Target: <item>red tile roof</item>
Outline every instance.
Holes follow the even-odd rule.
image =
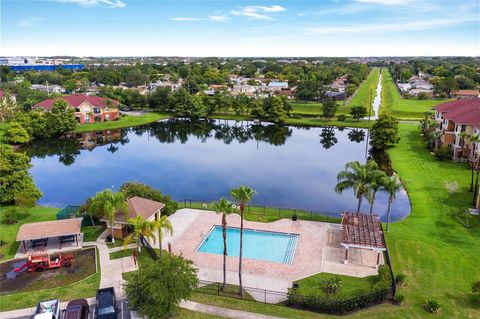
[[[480,98],[474,98],[472,99],[464,99],[447,102],[439,105],[434,109],[437,111],[443,113],[443,117],[454,122],[458,124],[464,124],[473,125],[480,128]]]
[[[144,198],[135,196],[130,198],[127,200],[128,212],[128,216],[125,216],[125,213],[119,212],[115,213],[115,221],[119,223],[126,223],[128,219],[138,217],[136,216],[141,216],[145,219],[151,218],[156,212],[160,211],[164,208],[165,204],[159,202]],[[105,219],[101,219],[101,221],[108,221]]]
[[[62,97],[53,99],[48,99],[40,102],[34,105],[33,108],[37,108],[52,109],[53,105],[58,99],[62,99],[66,101],[71,106],[76,108],[83,103],[87,102],[93,106],[98,107],[104,107],[107,105],[106,101],[109,100],[111,101],[112,105],[117,105],[120,103],[115,100],[92,95],[78,94],[74,94]]]

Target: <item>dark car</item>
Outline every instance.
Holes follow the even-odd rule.
[[[116,298],[115,293],[113,287],[106,288],[97,290],[96,299],[96,303],[95,318],[102,319],[117,319]]]
[[[69,302],[65,310],[64,314],[63,319],[88,319],[89,311],[89,307],[88,303],[86,299],[77,299]]]

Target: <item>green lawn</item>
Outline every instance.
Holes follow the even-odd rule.
[[[84,235],[83,240],[85,242],[92,242],[96,241],[98,237],[102,234],[105,229],[105,227],[103,226],[84,226],[86,227],[82,227],[81,231]]]
[[[272,222],[284,218],[291,218],[295,214],[297,215],[298,219],[339,223],[341,219],[339,216],[333,216],[315,214],[309,211],[304,211],[292,209],[268,208],[261,206],[248,206],[244,213],[244,217],[246,220],[260,222]],[[208,203],[206,208],[202,207],[204,203],[198,202],[186,202],[178,202],[179,208],[191,208],[198,209],[215,210],[214,202]]]
[[[388,69],[382,69],[382,107],[384,111],[395,116],[396,117],[402,119],[418,119],[423,118],[423,112],[429,111],[437,105],[444,102],[449,101],[446,99],[438,99],[420,100],[412,98],[413,99],[406,99],[402,98],[396,86]]]
[[[294,102],[290,102],[292,109],[291,114],[309,117],[315,117],[315,116],[319,117],[323,116],[323,108],[322,103],[316,102],[292,101]],[[349,107],[345,106],[343,101],[337,101],[338,108],[336,114],[344,114],[348,115],[350,110]]]
[[[471,286],[474,281],[480,280],[480,256],[479,252],[480,242],[480,222],[478,217],[470,222],[472,226],[470,230],[465,229],[460,222],[449,215],[451,210],[469,206],[472,194],[468,192],[470,177],[465,163],[439,162],[429,153],[421,139],[416,124],[405,124],[400,125],[401,140],[399,144],[388,151],[394,168],[404,180],[412,206],[412,212],[405,220],[393,223],[386,236],[395,273],[404,272],[407,276],[407,285],[397,290],[406,295],[405,305],[401,307],[385,304],[367,309],[345,316],[349,318],[426,318],[430,317],[421,306],[428,298],[434,298],[440,303],[441,309],[438,318],[480,318],[480,297],[471,294]],[[288,318],[334,318],[331,316],[274,305],[255,303],[229,298],[196,293],[191,299],[208,304]],[[443,186],[446,181],[457,181],[461,187],[456,194],[449,195]]]
[[[114,121],[109,121],[90,124],[78,124],[75,132],[79,133],[92,131],[113,129],[129,127],[147,124],[153,122],[163,119],[169,118],[172,116],[165,114],[152,112],[139,116],[130,116],[126,115],[121,117],[121,119]]]
[[[371,291],[374,286],[378,281],[378,276],[372,276],[360,278],[326,273],[319,273],[297,281],[295,282],[300,286],[296,289],[296,293],[307,296],[317,296],[327,298],[331,297],[338,298],[347,298],[357,293]],[[324,282],[333,278],[339,278],[341,283],[341,287],[335,295],[328,295],[323,289]]]
[[[9,207],[0,207],[0,240],[4,241],[6,244],[0,247],[0,260],[6,260],[14,257],[19,247],[20,243],[16,241],[17,232],[21,224],[52,220],[55,220],[56,214],[59,210],[58,208],[38,207],[32,208],[20,213],[18,223],[9,225],[5,221],[4,214]]]
[[[348,104],[348,106],[363,106],[367,108],[367,110],[371,107],[371,103],[374,100],[379,79],[380,73],[379,68],[373,68],[368,76],[361,84],[356,93],[353,97]]]

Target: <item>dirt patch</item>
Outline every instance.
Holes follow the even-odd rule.
[[[91,248],[69,252],[74,255],[75,260],[73,266],[69,268],[59,268],[50,270],[46,270],[42,272],[34,272],[30,273],[26,271],[20,274],[14,279],[6,279],[6,273],[13,269],[15,265],[24,260],[20,259],[12,260],[0,264],[0,282],[1,290],[0,294],[9,294],[21,292],[33,291],[47,289],[64,286],[76,282],[93,274],[96,272],[95,257],[95,248]]]

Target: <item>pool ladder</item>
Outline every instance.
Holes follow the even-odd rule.
[[[294,257],[297,244],[299,236],[292,236],[289,241],[284,258],[283,263],[292,264],[293,262]]]

